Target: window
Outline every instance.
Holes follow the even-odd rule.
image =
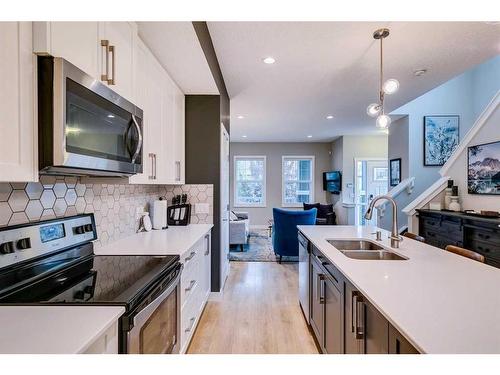
[[[266,207],[266,156],[234,156],[234,202],[233,206],[238,207]]]
[[[287,207],[298,207],[302,206],[302,203],[312,203],[314,200],[314,156],[283,156],[282,161],[282,206]]]

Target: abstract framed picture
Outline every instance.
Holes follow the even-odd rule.
[[[396,158],[398,159],[391,159],[389,163],[390,167],[390,186],[397,186],[401,181],[401,158]]]
[[[444,165],[459,143],[459,115],[435,115],[433,116],[424,116],[424,166],[440,166]]]
[[[500,141],[468,147],[468,194],[500,195]]]

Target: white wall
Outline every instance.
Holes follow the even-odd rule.
[[[315,156],[315,170],[314,188],[315,192],[314,201],[322,203],[326,203],[330,193],[323,191],[322,180],[322,173],[331,170],[330,143],[244,143],[232,142],[230,146],[230,161],[231,165],[230,176],[231,185],[230,190],[231,210],[249,212],[250,225],[268,225],[268,220],[272,218],[272,210],[274,207],[281,208],[282,200],[282,156],[286,155]],[[266,174],[266,207],[233,207],[234,199],[234,156],[238,155],[248,156],[251,155],[264,155],[267,157]]]
[[[482,195],[468,194],[467,189],[467,148],[460,155],[448,171],[447,175],[454,180],[454,184],[458,186],[459,190],[460,201],[463,209],[472,209],[477,211],[486,210],[500,211],[500,196]],[[470,146],[499,141],[500,141],[500,108],[497,107],[495,111],[481,129],[467,146]]]
[[[409,121],[408,116],[405,116],[392,123],[389,129],[388,144],[388,160],[401,158],[401,181],[409,177]],[[390,181],[388,181],[389,187],[390,190]]]
[[[354,202],[354,158],[387,158],[388,154],[388,138],[386,134],[378,136],[344,136],[339,138],[332,142],[331,147],[332,152],[331,167],[332,170],[340,170],[342,173],[342,191],[340,196],[332,196],[338,224],[353,224],[354,220],[354,207],[345,207]]]
[[[416,197],[439,178],[439,167],[423,166],[423,117],[429,115],[460,115],[459,131],[461,139],[473,125],[477,117],[500,87],[500,57],[496,57],[456,77],[395,110],[390,114],[408,115],[409,160],[409,175],[415,177],[415,193]]]

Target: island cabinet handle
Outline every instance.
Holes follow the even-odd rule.
[[[357,298],[357,294],[356,292],[352,292],[351,299],[351,333],[353,333],[355,337],[355,322],[357,318],[356,315]]]
[[[364,333],[365,329],[364,325],[365,319],[365,305],[362,297],[358,296],[356,303],[356,339],[363,339],[364,337]]]
[[[320,274],[318,278],[320,285],[319,291],[320,289],[319,302],[321,304],[325,304],[325,282],[325,275],[321,274]]]

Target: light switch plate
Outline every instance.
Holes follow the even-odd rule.
[[[209,212],[209,204],[207,203],[195,203],[195,214],[208,214]]]

